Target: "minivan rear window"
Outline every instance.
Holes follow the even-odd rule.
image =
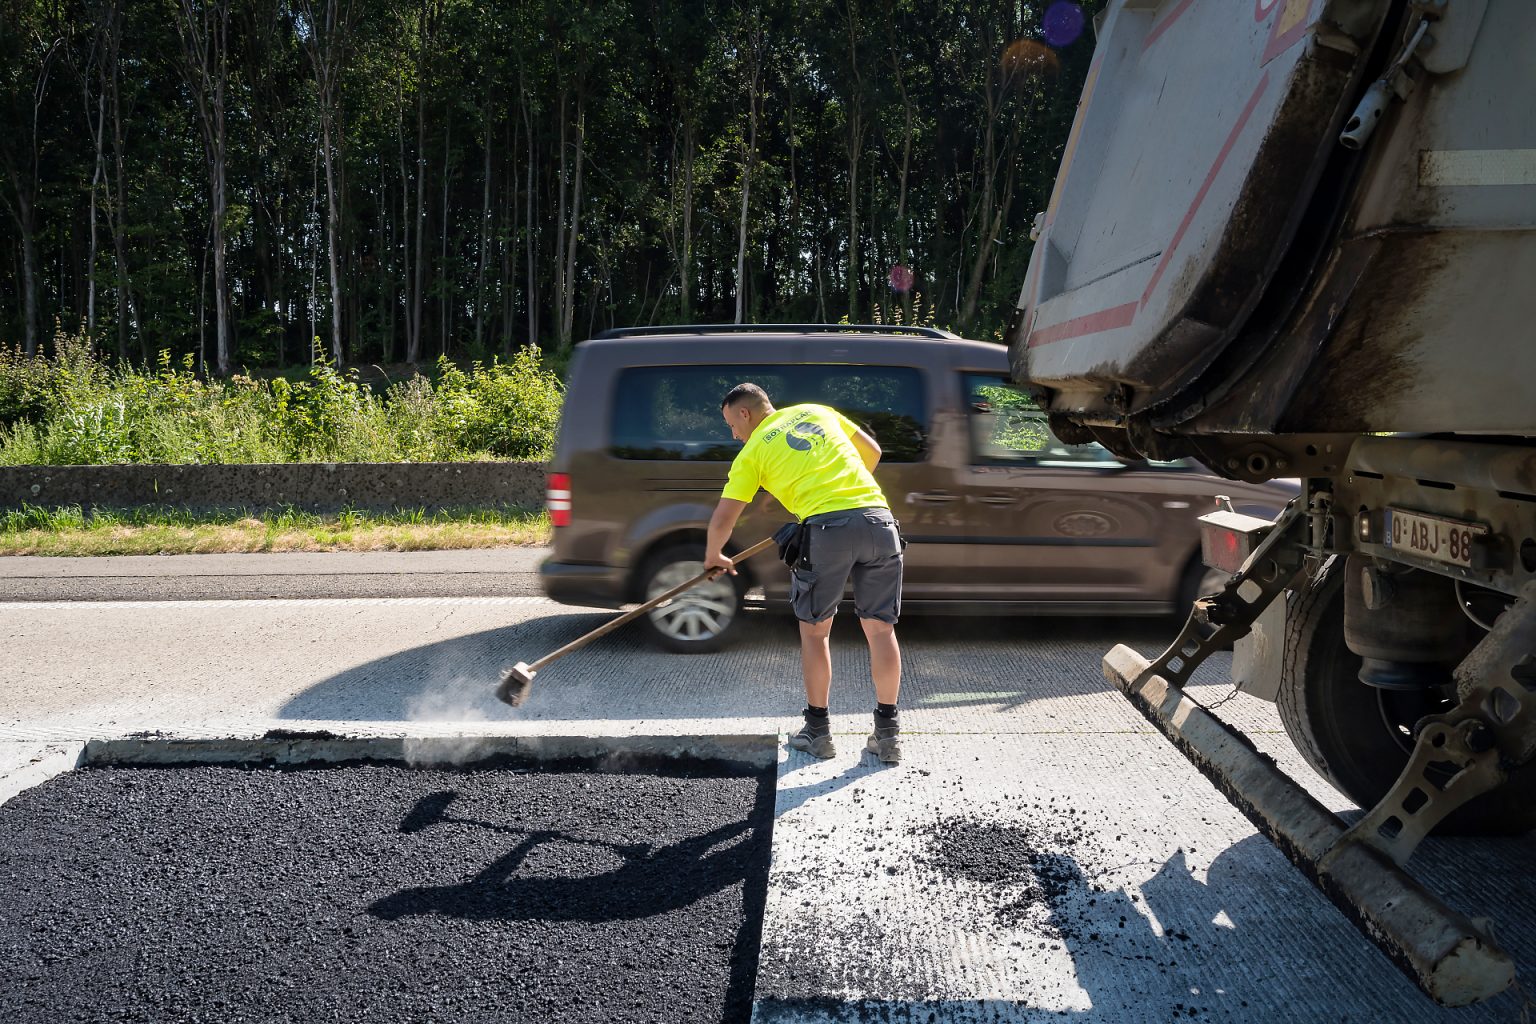
[[[751,382],[763,387],[778,407],[813,402],[834,407],[874,436],[883,449],[885,462],[918,462],[926,458],[928,430],[923,374],[914,367],[858,366],[827,364],[722,365],[633,367],[622,371],[618,379],[609,451],[618,458],[648,460],[730,461],[740,449],[722,419],[719,406],[722,396],[738,383]]]

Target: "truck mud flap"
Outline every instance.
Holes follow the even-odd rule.
[[[1449,907],[1371,846],[1343,839],[1349,827],[1282,771],[1272,759],[1160,675],[1148,673],[1150,662],[1126,645],[1116,646],[1103,660],[1104,675],[1161,732],[1373,942],[1429,996],[1444,1006],[1463,1006],[1492,997],[1507,988],[1515,978],[1514,961],[1469,918]]]

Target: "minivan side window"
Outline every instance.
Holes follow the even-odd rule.
[[[965,374],[964,379],[969,421],[973,464],[1020,464],[1053,467],[1075,466],[1104,468],[1121,465],[1114,455],[1096,443],[1073,445],[1062,442],[1050,432],[1046,417],[1029,396],[1000,376],[983,374]]]
[[[926,458],[929,429],[923,373],[914,367],[829,364],[638,366],[623,370],[617,379],[609,450],[616,458],[645,460],[730,461],[740,449],[720,416],[719,399],[737,383],[752,382],[764,388],[778,408],[807,402],[832,406],[870,433],[882,447],[884,462],[918,462]]]

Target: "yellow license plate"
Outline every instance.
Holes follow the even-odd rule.
[[[1487,527],[1479,524],[1410,512],[1389,507],[1386,511],[1385,545],[1403,553],[1447,564],[1468,568],[1473,568],[1474,553],[1478,540],[1487,534]]]

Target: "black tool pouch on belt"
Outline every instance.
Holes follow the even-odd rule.
[[[779,555],[786,565],[793,568],[800,562],[805,552],[806,536],[806,526],[799,522],[790,522],[778,529],[773,536],[778,548]]]

